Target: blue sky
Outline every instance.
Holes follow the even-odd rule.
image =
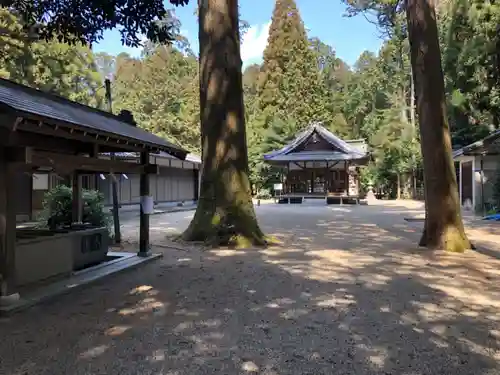
[[[360,54],[365,50],[377,52],[382,42],[375,26],[371,24],[361,16],[350,18],[344,17],[345,5],[339,0],[296,0],[301,15],[308,32],[309,37],[318,37],[325,43],[329,44],[336,50],[337,56],[352,65]],[[242,58],[245,65],[261,61],[263,51],[267,43],[267,35],[275,0],[239,0],[241,17],[252,25],[242,41]],[[197,21],[194,12],[197,0],[191,0],[188,6],[175,8],[175,12],[182,24],[181,33],[189,38],[193,51],[198,52],[198,43],[197,36],[198,30]],[[103,40],[94,46],[94,50],[98,52],[103,51],[112,54],[117,54],[121,52],[127,52],[134,56],[140,56],[140,48],[132,48],[121,45],[119,32],[115,30],[105,31]]]

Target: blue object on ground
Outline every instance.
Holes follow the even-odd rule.
[[[483,220],[489,220],[500,221],[500,214],[492,214],[494,215],[490,215],[483,218]]]

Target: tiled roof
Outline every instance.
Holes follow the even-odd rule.
[[[294,161],[334,161],[355,160],[359,160],[363,159],[368,158],[368,155],[361,156],[356,154],[339,152],[337,151],[302,151],[300,152],[295,152],[288,154],[283,154],[274,156],[271,158],[266,160],[273,162],[281,161],[282,162],[289,161],[293,162]]]
[[[352,140],[347,142],[342,140],[326,129],[320,123],[314,123],[297,135],[293,141],[281,149],[264,155],[264,160],[269,161],[317,161],[322,160],[326,161],[345,160],[360,160],[368,157],[368,153],[365,152],[362,143],[364,144],[364,140]],[[335,148],[340,151],[323,151],[293,152],[315,132],[318,134]]]
[[[186,155],[186,151],[170,142],[140,128],[131,125],[123,121],[115,115],[71,101],[67,99],[0,78],[0,103],[17,111],[26,116],[32,115],[42,117],[49,121],[54,120],[62,122],[69,126],[79,127],[83,130],[96,131],[110,135],[116,135],[144,145],[178,155],[182,157]]]
[[[469,145],[464,147],[457,150],[454,150],[452,154],[454,158],[467,155],[473,155],[485,151],[487,152],[488,147],[493,143],[500,139],[500,130],[497,130],[486,137]]]

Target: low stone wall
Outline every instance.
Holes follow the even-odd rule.
[[[16,242],[16,285],[21,286],[37,282],[48,278],[69,276],[74,271],[105,260],[108,250],[109,236],[106,228],[94,228],[57,233],[46,230],[21,230],[21,236]]]
[[[73,269],[76,270],[98,263],[104,260],[108,251],[109,243],[109,236],[107,228],[96,228],[75,232],[75,234],[80,234],[80,236],[74,236],[73,243]]]
[[[56,234],[58,235],[37,237],[30,239],[22,239],[17,241],[16,246],[16,284],[20,286],[32,283],[56,276],[69,276],[73,270],[72,240],[70,236],[63,234]]]

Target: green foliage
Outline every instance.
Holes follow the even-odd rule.
[[[499,57],[494,53],[500,41],[497,26],[500,22],[500,6],[492,2],[485,2],[481,0],[455,0],[442,3],[439,14],[440,24],[441,45],[446,88],[451,93],[448,108],[452,125],[453,143],[465,146],[487,135],[492,129],[500,127],[500,73],[497,67]]]
[[[114,105],[114,112],[118,113],[121,109],[127,109],[131,111],[139,126],[182,146],[193,152],[200,152],[198,66],[196,58],[192,56],[185,56],[175,48],[171,46],[158,45],[141,59],[135,59],[122,53],[117,57],[115,63],[115,76],[112,88],[115,96]]]
[[[93,106],[99,106],[103,96],[99,89],[101,85],[101,79],[95,64],[92,52],[88,47],[78,43],[71,46],[54,41],[50,42],[40,41],[26,33],[24,25],[19,18],[4,8],[0,8],[0,27],[7,30],[0,39],[3,49],[4,56],[0,58],[0,77],[9,79],[44,91],[51,92],[81,103]]]
[[[328,103],[324,101],[326,88],[323,84],[319,70],[317,56],[311,48],[302,20],[294,0],[278,0],[273,11],[267,46],[264,52],[264,59],[259,79],[258,92],[258,108],[269,117],[290,117],[294,118],[299,127],[305,127],[311,122],[328,119],[327,110]]]
[[[332,48],[317,38],[308,38],[305,28],[294,0],[278,0],[274,8],[267,47],[264,52],[264,60],[261,66],[254,65],[246,68],[243,78],[247,121],[249,132],[248,138],[249,150],[249,163],[252,183],[256,186],[267,186],[280,180],[280,171],[263,162],[263,154],[280,148],[296,136],[298,132],[313,122],[320,122],[339,136],[350,138],[352,131],[342,104],[350,76],[350,71],[346,63],[337,58]]]
[[[249,157],[250,179],[257,189],[263,186],[270,187],[271,184],[276,183],[280,181],[280,170],[264,162],[263,155],[270,152],[281,148],[292,140],[295,135],[295,131],[297,127],[296,122],[290,118],[283,119],[275,117],[270,119],[269,118],[267,123],[263,125],[263,129],[257,144],[249,143],[254,146],[249,148]],[[254,134],[253,139],[256,138]]]
[[[256,191],[280,180],[280,172],[263,162],[262,154],[282,147],[310,122],[317,121],[342,138],[365,138],[369,143],[375,163],[364,169],[376,185],[394,186],[398,175],[408,175],[421,168],[419,135],[412,96],[412,74],[408,56],[409,48],[401,0],[345,0],[349,16],[362,12],[377,24],[387,37],[379,53],[363,52],[351,68],[337,56],[333,48],[314,36],[308,36],[294,0],[278,0],[273,13],[268,45],[265,51],[263,63],[248,66],[243,73],[243,82],[249,163],[251,181]],[[161,24],[171,30],[173,45],[162,45],[153,37],[144,43],[142,57],[134,58],[126,54],[115,56],[103,53],[93,54],[86,44],[74,43],[70,46],[53,40],[49,42],[37,39],[37,34],[13,12],[0,7],[0,19],[2,52],[0,56],[0,76],[43,90],[50,91],[88,105],[104,108],[102,83],[105,76],[112,79],[113,111],[117,113],[124,108],[130,110],[140,126],[181,145],[193,152],[200,152],[199,89],[198,62],[185,37],[179,34],[180,24],[172,11],[166,11]],[[466,146],[500,127],[500,80],[497,51],[500,44],[497,26],[500,22],[500,4],[479,0],[450,0],[440,2],[437,15],[446,87],[448,111],[454,146]],[[98,29],[105,24],[97,23],[90,28],[73,31],[73,36],[91,38],[99,35]],[[123,27],[126,43],[134,42],[133,23]],[[81,23],[84,27],[94,16],[87,13]],[[80,2],[81,9],[86,9],[93,0]],[[65,34],[71,25],[62,27],[58,32]],[[104,1],[102,9],[109,9],[110,1]],[[158,4],[157,0],[147,0],[145,4]],[[149,19],[139,20],[146,28]],[[242,31],[249,25],[241,22]],[[122,5],[121,0],[116,3],[117,10]],[[77,4],[70,0],[69,7]]]
[[[145,43],[145,52],[142,58],[134,59],[126,54],[115,56],[104,53],[93,54],[90,48],[79,43],[68,44],[50,41],[30,39],[24,30],[24,25],[19,18],[4,8],[0,8],[0,27],[6,31],[0,38],[3,48],[4,56],[0,55],[0,76],[44,91],[53,93],[90,106],[106,109],[104,98],[105,91],[103,85],[104,78],[112,78],[113,113],[118,113],[123,109],[130,110],[140,126],[172,141],[193,152],[200,152],[198,75],[198,64],[195,57],[187,52],[190,48],[184,41],[181,52],[176,47],[162,45],[149,41]],[[180,26],[172,13],[169,17],[174,21]]]
[[[360,172],[360,182],[362,189],[366,191],[367,190],[369,186],[375,186],[375,184],[379,184],[381,182],[380,179],[379,172],[380,172],[376,165],[373,163],[369,163],[367,167],[361,169]]]
[[[53,229],[70,226],[72,223],[72,189],[64,185],[59,185],[46,193],[44,197],[43,206],[43,210],[40,216],[39,221]],[[109,215],[105,212],[104,203],[104,197],[100,192],[93,190],[82,190],[82,197],[83,206],[82,219],[83,223],[89,223],[93,226],[100,227],[109,227]]]
[[[91,44],[100,40],[104,30],[117,28],[121,34],[122,42],[131,46],[139,46],[141,34],[146,36],[151,40],[163,42],[168,42],[175,39],[175,25],[163,21],[168,14],[163,0],[42,0],[30,1],[4,0],[2,5],[15,11],[22,15],[24,23],[34,29],[44,39],[49,40],[56,38],[60,41],[71,43],[79,41],[85,44]],[[173,5],[186,5],[189,0],[170,0]]]
[[[366,15],[369,20],[377,25],[382,31],[391,35],[394,30],[394,27],[397,23],[397,15],[403,10],[402,8],[404,1],[402,0],[341,0],[348,6],[347,11],[347,16],[355,16],[362,13]]]
[[[259,199],[265,200],[270,199],[273,197],[271,193],[270,189],[264,188],[265,189],[260,189],[258,193],[256,194],[256,198]]]

